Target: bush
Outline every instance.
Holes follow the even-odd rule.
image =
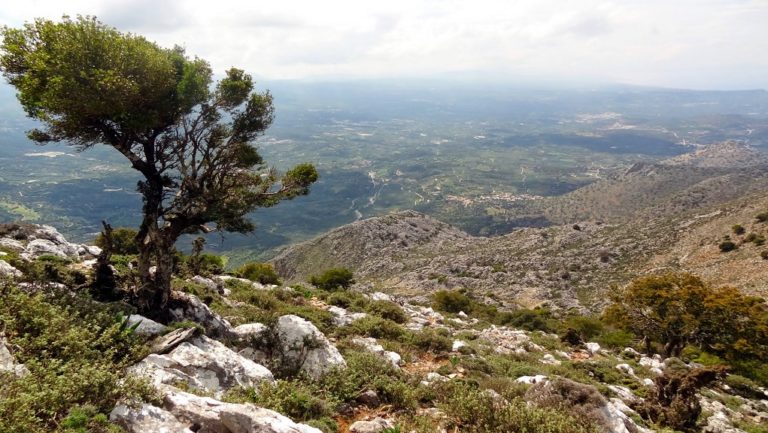
[[[433,305],[436,310],[452,313],[456,313],[463,312],[467,313],[471,311],[472,302],[469,297],[458,291],[440,290],[433,295]]]
[[[725,240],[727,241],[724,241],[719,244],[719,248],[721,252],[729,252],[734,250],[737,249],[737,245],[733,242],[729,240]]]
[[[95,304],[89,299],[74,298],[70,295],[61,295],[48,298],[23,292],[10,285],[0,286],[0,321],[10,344],[17,349],[15,357],[28,368],[29,374],[23,377],[5,375],[0,381],[0,433],[20,432],[37,433],[60,431],[64,424],[89,432],[107,431],[100,425],[119,399],[135,397],[141,399],[151,398],[153,394],[149,385],[138,380],[124,377],[124,369],[143,357],[145,351],[122,320],[101,304]]]
[[[767,222],[768,220],[768,212],[764,212],[757,215],[756,214],[756,218],[758,222]]]
[[[81,271],[70,268],[71,261],[56,256],[44,255],[31,262],[20,261],[11,263],[24,273],[25,280],[32,282],[48,282],[61,283],[71,287],[84,285],[88,280],[85,274]]]
[[[742,235],[745,233],[745,229],[742,225],[738,224],[732,226],[732,230],[734,234],[738,235]]]
[[[760,254],[761,258],[764,260],[768,260],[768,250],[763,250]]]
[[[234,273],[237,276],[243,278],[262,284],[267,284],[280,285],[281,281],[271,264],[261,263],[249,263],[237,269]]]
[[[523,308],[509,312],[505,312],[500,314],[498,321],[500,325],[509,325],[516,328],[531,331],[554,332],[554,328],[550,325],[551,317],[551,313],[549,310],[542,308],[528,309]]]
[[[112,254],[128,255],[135,254],[139,254],[139,250],[136,242],[137,230],[122,227],[114,229],[112,233],[113,247]],[[102,233],[98,234],[94,242],[95,245],[101,248],[106,248],[106,242]]]
[[[349,325],[343,328],[339,328],[337,332],[342,335],[358,335],[375,338],[383,338],[397,340],[406,334],[406,330],[401,326],[393,321],[374,316],[367,316],[353,322]]]
[[[309,283],[321,290],[331,291],[348,289],[354,282],[353,274],[350,270],[343,268],[334,268],[328,270],[321,274],[310,277]]]
[[[425,329],[420,332],[413,334],[412,340],[412,344],[423,350],[435,353],[451,352],[453,341],[448,337],[432,329]]]
[[[408,317],[401,307],[397,304],[393,302],[381,300],[371,302],[368,306],[366,310],[371,314],[378,316],[384,319],[387,319],[400,324],[407,323]]]

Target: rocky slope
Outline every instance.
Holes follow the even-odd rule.
[[[183,326],[166,326],[137,315],[128,316],[127,324],[149,353],[126,371],[127,376],[146,380],[158,394],[153,401],[122,400],[112,410],[109,419],[129,432],[206,433],[304,433],[341,432],[368,433],[401,431],[426,432],[461,431],[486,409],[510,414],[511,418],[484,420],[497,423],[488,432],[501,432],[527,425],[524,416],[531,416],[536,427],[551,423],[552,432],[577,431],[621,433],[658,431],[658,427],[637,413],[669,374],[692,374],[701,366],[676,359],[643,356],[632,348],[605,349],[595,342],[566,344],[556,335],[493,325],[465,313],[441,313],[407,298],[380,293],[347,293],[297,292],[302,288],[270,287],[229,276],[190,276],[176,293],[174,314]],[[768,420],[768,390],[740,382],[719,380],[697,391],[695,402],[704,409],[698,420],[700,431],[716,433],[757,432]],[[476,240],[411,212],[399,218],[376,222],[378,227],[388,225],[426,233],[413,248],[414,252],[435,242],[445,251],[455,248],[440,241],[489,243],[488,239]],[[0,336],[0,376],[22,378],[32,373],[14,357],[25,349],[23,337],[13,332],[11,340]],[[43,232],[56,248],[69,245],[49,227],[27,227],[26,234],[0,238],[4,248],[26,253]],[[552,234],[556,248],[582,243],[608,229],[595,225]],[[279,407],[297,417],[312,420],[311,413],[326,413],[332,393],[339,393],[334,419],[312,426],[266,407]],[[33,289],[18,282],[27,276],[11,272],[0,278],[3,289],[13,285]],[[76,288],[38,283],[33,290],[51,295]],[[254,310],[280,315],[263,323],[250,321]],[[74,247],[69,266],[84,269]],[[466,416],[462,404],[479,404]],[[387,248],[383,241],[367,237],[366,241]],[[554,427],[556,418],[565,420],[567,427]],[[533,240],[541,234],[520,234]],[[207,304],[191,291],[208,299]]]
[[[277,271],[292,281],[306,280],[313,272],[331,267],[348,267],[356,272],[359,282],[403,294],[418,296],[440,289],[467,288],[479,295],[486,295],[505,305],[517,304],[529,307],[544,304],[561,308],[584,308],[599,309],[612,285],[623,285],[638,275],[665,270],[678,270],[699,273],[714,283],[734,285],[755,294],[768,294],[768,274],[760,256],[761,248],[748,242],[736,254],[722,255],[717,246],[734,224],[744,224],[757,236],[767,235],[765,224],[755,222],[755,216],[768,209],[768,170],[762,165],[744,166],[749,162],[760,164],[766,159],[762,154],[742,144],[726,142],[662,164],[637,164],[615,178],[604,180],[562,197],[549,199],[539,210],[552,221],[568,221],[565,225],[520,229],[506,235],[492,238],[472,237],[426,216],[408,212],[357,222],[286,250],[273,260]]]

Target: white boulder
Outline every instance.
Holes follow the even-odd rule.
[[[273,331],[278,358],[275,362],[288,372],[303,372],[313,378],[317,378],[335,368],[346,368],[346,362],[337,349],[312,323],[300,317],[293,315],[286,315],[279,318]]]

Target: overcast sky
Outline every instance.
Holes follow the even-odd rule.
[[[63,14],[90,14],[121,30],[139,33],[164,46],[183,45],[189,53],[209,60],[218,73],[231,66],[243,67],[255,76],[276,79],[378,78],[383,77],[485,77],[513,81],[534,79],[635,84],[683,88],[724,89],[768,88],[768,0],[634,0],[630,1],[474,0],[268,0],[224,1],[96,0],[9,0],[0,10],[0,25],[19,26],[35,17],[59,18]]]

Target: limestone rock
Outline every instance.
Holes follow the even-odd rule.
[[[173,321],[193,321],[200,324],[206,330],[206,334],[215,337],[228,338],[232,336],[232,327],[230,323],[214,312],[196,296],[182,292],[173,292],[169,305],[169,312]]]
[[[335,325],[339,327],[346,326],[359,319],[366,317],[368,315],[365,313],[354,313],[350,312],[343,308],[336,306],[329,306],[327,310],[334,315],[333,321]]]
[[[534,376],[522,376],[517,378],[514,382],[527,384],[531,385],[539,383],[544,383],[548,382],[547,376],[543,375],[536,375]]]
[[[128,316],[128,326],[135,326],[138,322],[138,326],[134,330],[137,335],[148,337],[154,337],[160,335],[166,331],[167,327],[143,316],[135,314]]]
[[[348,430],[352,433],[378,433],[388,428],[392,428],[393,426],[392,422],[386,419],[382,418],[376,418],[369,421],[358,421],[352,424]]]
[[[20,271],[5,261],[0,259],[0,277],[21,277],[22,275],[21,271]]]
[[[182,343],[192,338],[200,333],[199,328],[179,328],[163,336],[156,338],[152,343],[150,347],[150,352],[157,354],[164,354],[169,352]]]
[[[133,374],[149,378],[156,386],[173,384],[179,381],[185,382],[190,386],[219,395],[236,386],[243,387],[254,387],[264,381],[274,382],[274,376],[267,368],[241,356],[217,341],[203,336],[182,343],[166,355],[152,354],[128,370]]]
[[[17,376],[23,376],[29,373],[28,369],[22,364],[17,363],[15,359],[7,347],[4,335],[0,334],[0,372],[9,372],[14,374]]]
[[[147,404],[143,404],[137,408],[129,406],[124,404],[120,404],[114,408],[110,414],[110,421],[119,425],[124,428],[130,433],[145,433],[149,432],[158,433],[194,433],[187,425],[182,423],[171,413],[163,409]]]
[[[372,338],[357,337],[352,340],[352,343],[358,345],[390,362],[394,367],[399,368],[403,363],[401,356],[395,352],[387,351],[378,343],[376,339]]]
[[[278,359],[274,361],[288,372],[304,372],[313,378],[317,378],[334,368],[341,367],[346,367],[346,363],[336,347],[309,321],[294,315],[286,315],[279,318],[274,330],[274,335]]]

